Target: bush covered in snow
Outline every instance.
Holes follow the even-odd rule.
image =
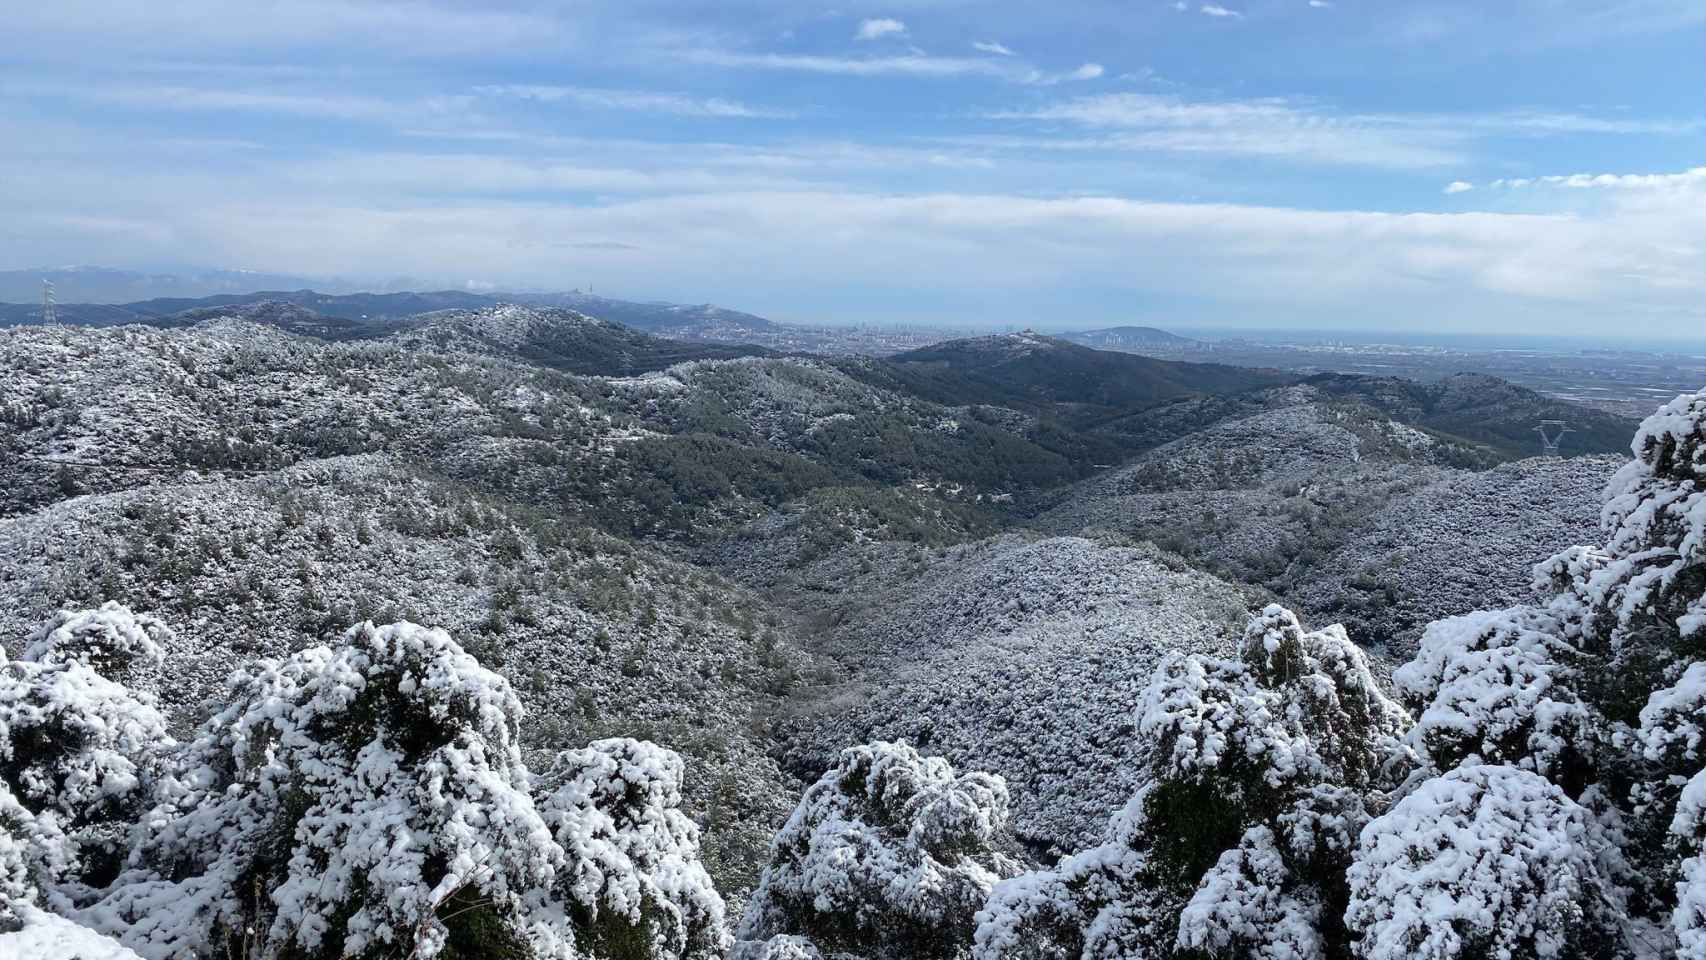
[[[548,773],[538,780],[540,813],[556,841],[568,854],[570,867],[560,872],[551,889],[556,901],[564,905],[595,956],[622,957],[641,947],[645,956],[701,959],[721,956],[728,946],[723,903],[699,859],[699,829],[680,808],[685,765],[677,754],[649,742],[617,738],[597,741],[584,749],[560,752]]]
[[[1602,732],[1602,718],[1575,693],[1582,656],[1563,639],[1564,629],[1558,618],[1542,608],[1523,607],[1474,613],[1437,621],[1425,629],[1416,658],[1393,673],[1394,686],[1417,717],[1409,742],[1443,772],[1459,765],[1509,764],[1536,771],[1579,793],[1590,777]]]
[[[95,671],[94,665],[132,676],[158,665],[160,622],[110,604],[99,610],[61,613],[25,648],[28,659],[0,663],[0,935],[35,944],[54,923],[116,958],[125,947],[150,960],[187,957],[493,956],[563,960],[709,960],[725,954],[729,940],[723,904],[699,859],[699,830],[680,808],[685,767],[679,755],[648,742],[612,738],[560,753],[548,773],[535,779],[521,760],[519,702],[505,679],[482,667],[444,632],[404,623],[354,626],[336,645],[311,647],[285,659],[263,659],[231,675],[221,708],[179,752],[151,704]]]
[[[172,744],[164,719],[147,696],[138,696],[95,668],[129,675],[155,672],[159,666],[159,648],[147,631],[159,623],[111,603],[96,611],[63,612],[36,635],[21,659],[0,664],[0,820],[5,821],[8,845],[29,864],[37,880],[56,892],[60,886],[102,886],[116,874],[127,850],[129,829],[146,806]]]
[[[1346,939],[1337,906],[1344,902],[1343,873],[1357,832],[1412,765],[1412,754],[1400,740],[1410,721],[1405,711],[1380,691],[1365,656],[1335,627],[1306,633],[1287,609],[1272,605],[1250,620],[1239,661],[1177,655],[1163,663],[1142,699],[1138,724],[1150,779],[1112,821],[1104,844],[1063,859],[1053,870],[1028,874],[998,885],[980,919],[976,939],[979,958],[1140,956],[1177,950],[1214,956],[1315,957]]]
[[[505,680],[481,667],[443,632],[404,624],[353,627],[338,647],[313,647],[283,661],[263,660],[231,677],[224,709],[205,724],[184,770],[164,786],[136,858],[139,865],[98,908],[97,918],[146,954],[166,959],[250,935],[265,953],[291,949],[349,955],[415,943],[430,954],[450,945],[492,947],[526,941],[524,894],[551,882],[561,855],[532,802],[516,736],[521,707]]]
[[[1020,865],[1011,854],[1007,787],[1000,777],[979,772],[957,774],[942,757],[925,757],[904,744],[879,742],[844,750],[837,765],[809,788],[774,842],[771,857],[738,931],[745,956],[798,956],[804,945],[773,939],[782,934],[800,935],[826,951],[861,950],[880,943],[888,957],[948,958],[962,955],[971,938],[975,915],[996,882],[1017,873]]]
[[[156,616],[136,613],[116,601],[108,601],[96,609],[63,610],[42,626],[24,648],[21,659],[47,664],[78,663],[134,691],[152,691],[158,684],[166,653],[166,645],[174,635],[169,627]]]
[[[1618,954],[1615,906],[1596,860],[1589,814],[1544,777],[1508,766],[1471,765],[1428,781],[1363,830],[1349,875],[1351,898],[1345,920],[1361,934],[1355,953],[1366,960],[1441,960],[1612,957]]]

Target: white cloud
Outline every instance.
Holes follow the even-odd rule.
[[[213,51],[234,50],[252,56],[256,51],[314,47],[376,51],[410,58],[564,47],[580,38],[576,18],[559,18],[531,10],[502,9],[498,4],[473,5],[431,0],[376,0],[357,4],[335,0],[294,0],[290,4],[258,0],[175,0],[169,3],[112,3],[105,0],[55,0],[51,3],[27,3],[7,12],[8,38],[24,44],[32,36],[51,42],[16,47],[44,59],[75,59],[92,51],[132,50],[154,58],[166,51],[181,51],[204,57]]]
[[[1050,72],[1010,59],[940,57],[920,54],[879,57],[843,57],[766,53],[749,53],[710,49],[686,51],[682,56],[689,61],[723,67],[803,72],[855,76],[905,75],[931,77],[982,76],[1025,85],[1048,86],[1072,80],[1094,79],[1106,72],[1100,64],[1086,63],[1070,71]]]
[[[1437,167],[1461,162],[1462,133],[1427,125],[1411,126],[1383,117],[1337,116],[1282,100],[1194,101],[1157,94],[1115,93],[1075,98],[1040,107],[989,114],[993,119],[1064,122],[1107,132],[1095,137],[1026,138],[1024,147],[1072,150],[1160,151],[1278,157],[1318,163],[1402,169]]]
[[[0,85],[0,95],[11,97],[52,97],[152,110],[258,112],[347,120],[372,121],[457,113],[468,105],[469,97],[429,97],[403,101],[363,95],[310,90],[244,89],[227,87],[120,83],[96,84],[70,83]]]
[[[716,98],[693,98],[669,93],[551,85],[488,85],[475,88],[481,95],[547,102],[567,101],[602,108],[657,113],[686,117],[779,119],[795,116],[789,112],[753,107],[739,102]]]
[[[856,33],[856,39],[863,40],[873,40],[892,35],[904,35],[907,31],[906,25],[901,21],[891,18],[874,18],[862,21]]]
[[[1319,9],[1331,8],[1334,5],[1328,0],[1308,0],[1308,7]]]
[[[1200,12],[1205,15],[1217,18],[1235,18],[1240,19],[1244,17],[1242,13],[1216,4],[1208,3],[1200,6]]]
[[[1020,121],[1069,122],[1089,129],[1119,131],[1090,139],[1079,137],[1032,138],[1031,145],[1040,149],[1085,150],[1153,150],[1275,156],[1348,165],[1402,169],[1446,166],[1463,161],[1468,145],[1480,138],[1500,136],[1548,137],[1581,134],[1628,135],[1680,135],[1706,128],[1706,122],[1618,119],[1559,113],[1511,112],[1487,114],[1340,114],[1319,103],[1273,98],[1234,100],[1188,100],[1174,96],[1140,93],[1112,93],[987,114],[990,118]]]
[[[1521,189],[1533,187],[1561,187],[1573,189],[1604,189],[1647,190],[1681,188],[1706,188],[1706,167],[1694,167],[1679,173],[1657,174],[1593,174],[1551,175],[1528,178],[1502,178],[1491,183],[1490,187],[1504,189]]]
[[[975,41],[970,45],[978,51],[1001,56],[1014,56],[1014,51],[998,41]]]
[[[1457,180],[1450,183],[1442,190],[1444,194],[1451,195],[1468,192],[1474,189],[1474,185],[1468,181]]]
[[[683,56],[690,61],[715,66],[858,76],[898,75],[941,76],[982,75],[1014,79],[1014,71],[1003,64],[983,59],[909,55],[885,57],[849,57],[764,53],[748,53],[708,49],[690,51]]]

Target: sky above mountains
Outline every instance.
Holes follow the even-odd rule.
[[[914,0],[822,6],[766,0],[587,0],[558,3],[104,2],[58,0],[13,11],[0,64],[1,269],[79,262],[138,268],[192,264],[480,289],[588,287],[609,295],[717,302],[786,320],[988,326],[1126,323],[1690,336],[1706,327],[1706,5],[1696,0],[1226,0],[1063,0],[1048,4]]]

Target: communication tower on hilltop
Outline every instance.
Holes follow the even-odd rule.
[[[1560,456],[1560,444],[1565,434],[1572,431],[1568,428],[1565,421],[1559,420],[1542,420],[1539,425],[1535,428],[1541,439],[1542,449],[1542,456]]]
[[[42,324],[57,324],[57,315],[53,282],[43,279],[43,297]]]

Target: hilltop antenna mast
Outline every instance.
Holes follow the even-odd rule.
[[[1543,456],[1560,456],[1560,444],[1565,434],[1573,431],[1568,428],[1565,421],[1559,420],[1541,420],[1539,425],[1535,429],[1540,436]]]
[[[54,286],[52,282],[44,278],[43,283],[42,321],[44,325],[57,324],[57,313],[55,299]]]

